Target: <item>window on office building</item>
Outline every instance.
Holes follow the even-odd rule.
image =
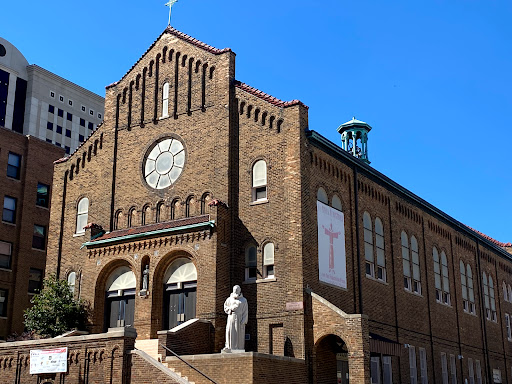
[[[65,136],[70,138],[71,136],[71,130],[67,129],[66,128],[65,135]]]
[[[63,110],[59,108],[58,111],[58,117],[62,117],[64,116],[64,112]]]
[[[31,295],[37,293],[41,290],[42,286],[42,281],[43,271],[39,269],[34,268],[30,268],[29,275],[29,280],[28,291]]]
[[[51,122],[47,122],[47,130],[53,131],[53,123]]]
[[[85,127],[85,119],[81,118],[80,119],[80,126]]]
[[[49,105],[48,112],[54,114],[55,107],[53,105]]]
[[[37,194],[36,205],[43,207],[48,208],[49,204],[49,186],[45,184],[41,183],[38,183],[37,188]]]
[[[68,121],[72,121],[73,120],[73,116],[72,114],[68,112],[67,115],[67,119]]]
[[[62,134],[62,126],[57,125],[56,129],[56,133],[61,134]]]
[[[34,225],[33,233],[32,248],[37,249],[44,250],[46,246],[46,229],[44,226],[38,225]]]
[[[14,179],[20,179],[21,173],[21,155],[16,154],[11,152],[10,151],[8,155],[7,176]]]
[[[2,221],[9,223],[13,223],[13,225],[16,221],[16,209],[17,199],[13,197],[8,196],[4,196],[4,200],[2,216]]]
[[[8,242],[0,241],[0,268],[9,269],[11,268],[12,245],[10,242]]]

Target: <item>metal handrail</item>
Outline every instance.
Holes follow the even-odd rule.
[[[159,345],[176,357],[181,361],[200,374],[214,384],[220,384],[218,383],[212,379],[195,367],[180,357],[180,356],[170,349],[162,344]]]

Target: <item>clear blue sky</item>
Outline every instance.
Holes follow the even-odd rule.
[[[231,47],[237,54],[237,79],[284,100],[299,99],[309,106],[309,126],[336,143],[341,143],[335,128],[353,116],[371,124],[373,129],[369,137],[369,153],[372,166],[460,221],[504,242],[512,241],[512,180],[510,156],[512,137],[512,3],[508,0],[428,0],[419,1],[403,0],[241,1],[180,0],[173,8],[173,27],[218,48]],[[119,79],[166,27],[168,15],[164,0],[124,1],[11,1],[3,1],[0,35],[18,47],[30,63],[37,64],[103,96],[105,86]]]

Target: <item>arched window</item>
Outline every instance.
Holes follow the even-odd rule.
[[[169,96],[169,83],[165,82],[167,83],[164,83],[162,93],[162,117],[164,118],[169,116],[168,112],[169,100],[168,102]]]
[[[419,258],[418,245],[416,238],[411,236],[410,244],[406,231],[402,231],[401,236],[401,242],[403,263],[404,283],[404,288],[408,291],[410,291],[421,295],[421,278]]]
[[[171,213],[171,218],[169,219],[174,220],[178,218],[179,199],[174,199],[171,204],[171,210],[170,215]]]
[[[267,168],[265,160],[259,160],[253,165],[252,172],[252,201],[263,201],[267,200]]]
[[[503,289],[503,300],[507,302],[508,300],[509,302],[508,296],[508,292],[507,285],[505,281],[504,280],[502,285]]]
[[[373,237],[372,220],[368,212],[364,212],[363,217],[364,244],[365,248],[366,275],[368,276],[375,277],[374,249],[373,244]]]
[[[375,220],[375,242],[376,248],[377,270],[377,276],[376,276],[379,280],[386,281],[385,255],[384,233],[383,229],[383,225],[381,219],[377,217]]]
[[[340,198],[336,195],[335,194],[332,198],[332,207],[340,211],[342,211],[342,204]]]
[[[105,328],[133,326],[134,320],[134,311],[136,284],[136,277],[132,270],[127,266],[122,266],[114,270],[107,280],[106,287],[106,295],[107,297],[105,310],[107,314]]]
[[[450,305],[451,301],[450,298],[447,259],[446,255],[443,250],[440,257],[436,247],[433,247],[434,275],[435,273],[436,302],[445,304]]]
[[[496,312],[495,298],[494,293],[494,286],[492,277],[487,278],[486,272],[482,272],[482,280],[484,291],[484,304],[486,312],[486,319],[493,321],[497,321]]]
[[[67,279],[69,288],[72,294],[74,294],[76,281],[76,272],[73,271],[68,274],[68,278]]]
[[[508,291],[508,296],[509,302],[512,302],[512,288],[510,284],[507,285]]]
[[[185,217],[190,217],[194,214],[193,210],[194,212],[194,198],[193,196],[189,196],[186,201],[185,210]]]
[[[475,303],[473,285],[473,281],[472,272],[468,263],[467,267],[461,259],[460,264],[461,284],[462,290],[463,306],[463,310],[468,313],[475,314]]]
[[[265,245],[263,249],[263,277],[266,278],[272,278],[275,276],[274,265],[274,244],[270,242],[270,243],[265,244]]]
[[[88,217],[89,199],[85,197],[79,201],[77,208],[76,230],[76,234],[82,233],[86,232],[85,231],[84,227],[87,225]]]
[[[146,206],[142,209],[141,216],[141,225],[143,225],[147,224],[150,220],[150,215],[151,209],[150,211],[150,206]]]
[[[135,225],[135,217],[136,211],[135,207],[133,207],[129,210],[128,217],[127,227],[130,228]]]
[[[327,205],[328,205],[328,197],[326,191],[321,187],[320,187],[317,192],[317,200]]]
[[[165,221],[164,215],[164,211],[163,213],[164,207],[165,207],[164,202],[160,202],[157,204],[156,211],[156,223],[158,223],[162,221],[163,218]]]
[[[124,216],[122,211],[120,210],[118,210],[115,215],[114,226],[114,230],[120,229],[121,228],[123,224],[123,220]]]
[[[249,280],[256,279],[257,277],[257,250],[255,246],[251,245],[245,249],[245,280]]]
[[[207,208],[211,200],[211,197],[209,193],[204,193],[201,199],[201,209],[200,214],[206,214]]]

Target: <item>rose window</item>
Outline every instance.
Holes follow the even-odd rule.
[[[161,189],[169,187],[178,179],[182,172],[185,162],[186,155],[183,144],[175,138],[166,138],[156,143],[150,150],[144,161],[144,177],[149,186],[155,189]]]

